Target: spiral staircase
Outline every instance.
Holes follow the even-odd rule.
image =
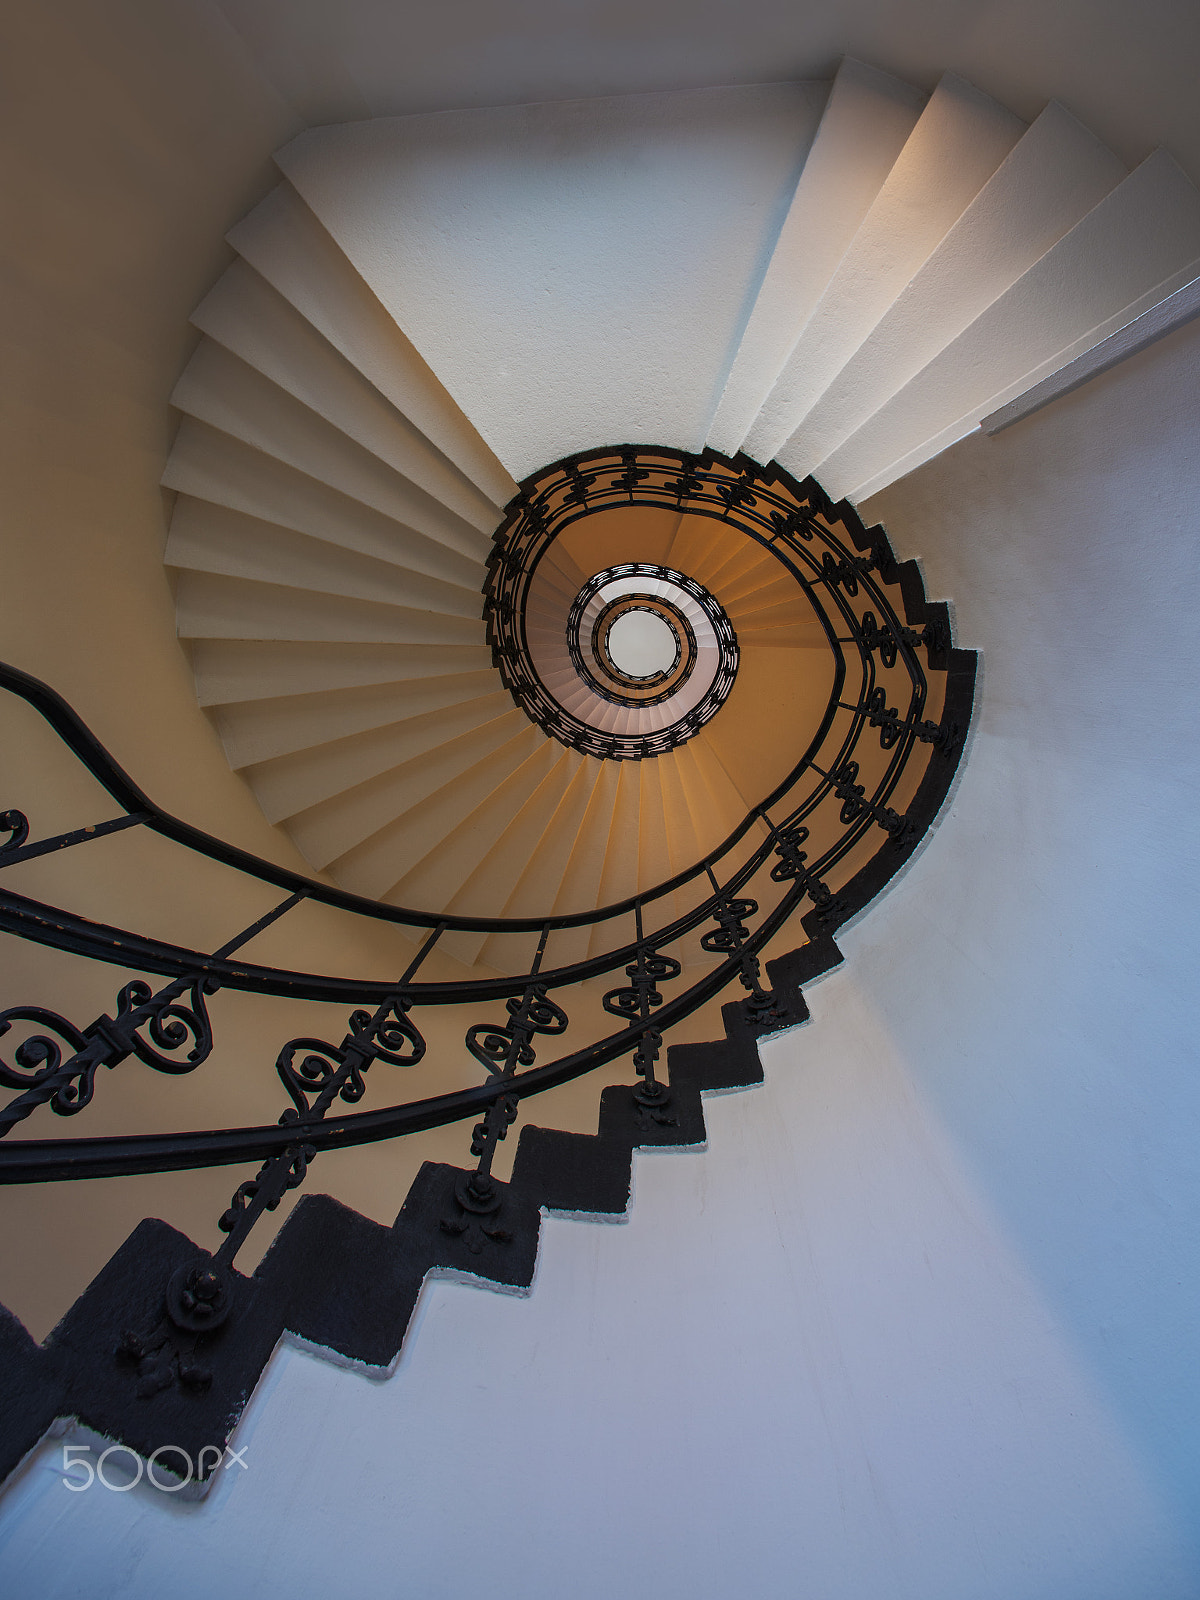
[[[310,130],[278,154],[284,180],[229,236],[237,257],[193,315],[201,339],[172,396],[183,417],[162,481],[176,496],[166,553],[200,701],[268,820],[286,829],[331,905],[370,904],[398,923],[418,907],[457,999],[508,998],[507,1024],[471,1023],[469,1051],[496,1081],[444,1095],[440,1123],[478,1112],[475,1176],[428,1165],[391,1230],[314,1199],[295,1213],[253,1280],[258,1297],[220,1332],[246,1281],[212,1275],[183,1236],[147,1223],[81,1300],[44,1352],[13,1338],[12,1367],[32,1374],[12,1463],[57,1415],[77,1414],[147,1450],[164,1429],[197,1445],[226,1437],[283,1328],[376,1369],[393,1361],[426,1270],[462,1272],[515,1288],[532,1281],[540,1211],[623,1214],[636,1147],[703,1142],[702,1092],[753,1084],[759,1038],[807,1016],[798,985],[840,959],[831,936],[904,866],[946,795],[969,719],[975,668],[950,643],[948,614],[852,506],[960,438],[993,411],[1194,277],[1200,250],[1200,195],[1163,151],[1130,172],[1059,105],[1028,124],[961,80],[946,77],[930,97],[851,60],[830,86],[785,85],[415,117]],[[275,1127],[212,1135],[223,1151],[265,1160],[222,1220],[233,1244],[299,1180],[314,1152],[355,1142],[351,1118],[307,1122],[360,1095],[371,1060],[415,1067],[425,1048],[405,1019],[423,987],[329,981],[307,998],[371,997],[340,1047],[293,1039],[278,1067],[294,1106]],[[508,1187],[492,1183],[489,1163],[522,1094],[555,1081],[516,1074],[567,1020],[535,981],[552,971],[597,992],[582,1004],[631,1021],[625,1042],[582,1049],[558,1075],[578,1076],[634,1047],[639,1086],[604,1089],[598,1135],[526,1126]],[[206,982],[284,994],[269,970],[141,941],[141,969],[178,974],[168,998],[204,1055]],[[657,985],[682,975],[703,1002],[738,978],[750,997],[724,1008],[724,1039],[673,1047],[668,1086],[655,1078]],[[120,1336],[149,1401],[132,1424],[117,1378],[97,1379],[91,1329],[137,1304],[152,1331]],[[92,752],[91,767],[132,816],[182,840],[183,832]],[[662,623],[674,642],[662,660],[620,654],[616,626],[634,616]],[[152,1031],[168,1003],[130,986],[120,1016]],[[166,1143],[142,1151],[107,1171],[163,1170]],[[192,1358],[213,1336],[226,1342],[217,1381]],[[390,1133],[433,1126],[428,1102],[387,1122]],[[94,954],[114,930],[76,923],[73,947]],[[43,713],[88,749],[65,709],[42,697]],[[752,936],[747,925],[770,883],[780,898]],[[34,912],[19,911],[9,929],[48,939]],[[820,779],[812,798],[793,805],[797,772]],[[352,1305],[336,1286],[346,1269],[366,1286]],[[58,1151],[43,1170],[65,1177],[78,1153]],[[714,158],[702,184],[693,183],[698,146]],[[497,1266],[478,1259],[496,1244],[514,1246]],[[196,1413],[188,1386],[214,1394]]]
[[[792,755],[770,731],[804,710],[825,641],[768,552],[688,519],[615,520],[557,548],[555,582],[567,602],[595,572],[626,560],[681,567],[723,605],[741,646],[740,677],[727,710],[681,747],[650,761],[613,765],[555,742],[520,712],[496,672],[479,610],[492,535],[521,478],[569,452],[634,441],[772,460],[839,497],[863,498],[973,428],[982,416],[1189,276],[1200,251],[1200,197],[1163,151],[1131,173],[1061,107],[1052,104],[1029,126],[964,82],[947,77],[927,101],[899,81],[847,60],[819,112],[791,86],[420,117],[312,130],[279,154],[285,181],[229,235],[239,257],[194,313],[202,340],[172,396],[184,417],[163,481],[179,494],[165,559],[178,573],[178,629],[193,651],[198,695],[270,821],[284,825],[310,863],[353,892],[396,903],[502,916],[580,911],[643,891],[708,852],[781,779]],[[770,174],[787,207],[723,307],[666,256],[629,246],[628,228],[675,225],[669,203],[639,211],[644,191],[669,180],[670,119],[790,123],[798,176]],[[560,153],[595,127],[647,148],[663,167],[602,199],[572,198],[580,170]],[[706,197],[685,197],[703,232],[726,221],[729,188],[755,180],[729,160]],[[572,326],[570,274],[585,276],[590,302]],[[458,943],[467,965],[496,960],[495,945]],[[640,299],[629,312],[630,273],[645,267]],[[753,194],[760,214],[779,195]]]

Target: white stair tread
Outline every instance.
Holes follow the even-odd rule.
[[[196,418],[405,525],[467,556],[485,557],[491,546],[490,536],[464,520],[400,474],[371,451],[344,434],[274,382],[210,340],[202,340],[172,393],[172,404]]]
[[[182,571],[178,583],[176,603],[178,635],[185,638],[209,638],[449,645],[476,645],[484,642],[482,621],[207,573]]]
[[[285,297],[314,327],[498,507],[503,507],[517,493],[517,486],[351,263],[289,183],[282,183],[226,236],[237,252]]]
[[[415,804],[394,824],[338,860],[332,869],[339,882],[355,892],[399,904],[409,903],[398,886],[411,870],[434,851],[441,841],[537,752],[545,753],[544,735],[527,723],[504,744],[484,756],[452,782]]]
[[[770,251],[827,96],[824,84],[774,84],[559,102],[386,119],[308,130],[276,156],[281,167],[515,478],[598,442],[649,439],[692,449],[702,441],[739,331],[747,286]]]
[[[549,816],[567,781],[563,747],[542,740],[518,767],[480,794],[476,804],[389,889],[389,895],[403,904],[440,904],[460,914],[494,915],[494,908],[508,898],[529,858],[525,848],[536,849],[536,840],[512,825],[541,792],[541,800],[534,806],[535,816]],[[473,891],[467,887],[481,865],[491,869],[487,884],[477,883]]]
[[[1019,118],[960,79],[948,74],[941,80],[846,253],[829,282],[745,441],[748,452],[758,460],[770,460],[797,428],[822,393],[1014,147],[1025,127]]]
[[[500,521],[500,509],[425,438],[308,320],[244,261],[235,261],[192,315],[191,322],[221,346],[272,381],[489,537]]]
[[[638,841],[641,789],[640,770],[642,763],[625,761],[619,764],[617,789],[606,846],[597,902],[598,907],[617,904],[635,895],[638,888]],[[599,954],[608,948],[619,923],[609,921],[597,923],[592,930],[588,950],[589,955]],[[633,919],[629,918],[628,934],[634,933]]]
[[[371,685],[419,681],[425,678],[483,672],[491,667],[491,651],[485,646],[457,646],[195,639],[190,649],[200,705],[208,706]]]
[[[825,486],[832,495],[863,494],[911,468],[972,428],[1010,386],[1024,381],[1044,362],[1057,360],[1060,352],[1130,306],[1200,256],[1200,195],[1167,153],[1160,150],[1148,158],[822,465]],[[779,458],[790,465],[787,450]]]
[[[451,548],[213,427],[185,416],[161,481],[167,486],[193,498],[241,512],[416,571],[466,584],[482,570],[478,555]]]
[[[542,909],[547,915],[558,883],[550,861],[550,836],[568,795],[577,787],[586,761],[580,753],[560,747],[549,767],[524,802],[513,807],[490,847],[477,859],[447,905],[455,914],[511,915],[506,909],[519,884],[532,870],[542,888]],[[455,953],[473,965],[489,935],[462,935]]]
[[[519,718],[519,725],[530,726],[502,691],[440,712],[427,713],[401,723],[334,740],[325,745],[286,756],[246,769],[246,775],[270,821],[281,821],[429,753],[462,735],[471,735],[473,744],[487,749],[489,741],[511,734],[512,718]],[[486,734],[478,730],[491,726]]]
[[[901,293],[805,418],[790,459],[807,459],[807,470],[818,474],[820,463],[908,380],[915,375],[1109,193],[1126,174],[1125,166],[1060,105],[1052,103],[1035,121],[923,267]]]
[[[845,59],[835,77],[824,113],[756,298],[716,412],[707,432],[707,443],[731,456],[739,449],[823,291],[914,127],[925,97],[909,85],[852,59]]]
[[[579,757],[580,763],[561,795],[553,816],[547,821],[536,851],[528,854],[520,875],[501,908],[500,915],[513,918],[548,914],[556,900],[598,778],[600,764],[592,758]],[[483,964],[506,966],[509,958],[510,937],[502,935],[485,940],[473,954]],[[547,959],[556,964],[560,958],[559,940],[556,933],[548,943]]]
[[[235,769],[328,743],[337,739],[378,727],[394,725],[436,711],[445,713],[457,705],[478,700],[495,692],[496,682],[493,672],[484,671],[448,677],[430,677],[414,681],[295,695],[222,706],[217,713],[217,722],[228,759]]]
[[[555,915],[595,910],[600,904],[600,887],[610,835],[620,770],[624,763],[602,761],[599,767],[575,842],[562,876],[553,909]],[[586,925],[580,928],[558,932],[554,935],[556,963],[566,964],[585,959],[590,945],[591,931]]]
[[[404,816],[425,797],[458,780],[492,750],[507,744],[530,725],[511,705],[508,712],[456,734],[452,728],[446,728],[444,740],[406,762],[387,767],[348,789],[342,790],[288,818],[288,832],[307,858],[323,866],[342,857],[367,840],[389,829],[397,830]]]
[[[475,620],[482,610],[479,591],[343,549],[299,532],[195,501],[182,501],[174,517],[164,556],[167,566],[271,583],[279,586],[383,602]]]

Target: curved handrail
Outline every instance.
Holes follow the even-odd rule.
[[[740,459],[651,451],[658,469],[721,499],[740,529],[767,546],[806,591],[824,588],[830,611],[813,599],[840,666],[820,726],[789,775],[706,858],[654,888],[595,911],[544,917],[483,918],[384,906],[264,860],[173,816],[151,801],[56,690],[14,667],[0,664],[0,687],[21,697],[44,718],[125,812],[122,817],[26,846],[27,821],[17,812],[0,816],[11,842],[0,850],[0,867],[126,827],[144,826],[191,851],[289,892],[289,898],[214,953],[174,945],[0,889],[0,930],[94,960],[170,979],[158,993],[140,977],[124,985],[115,1011],[82,1028],[37,1005],[0,1011],[0,1035],[20,1021],[28,1033],[0,1080],[22,1092],[0,1110],[0,1135],[42,1105],[71,1114],[90,1100],[97,1070],[135,1055],[159,1072],[191,1072],[214,1048],[206,998],[221,988],[358,1006],[340,1046],[302,1037],[283,1046],[275,1067],[295,1106],[272,1126],[83,1140],[23,1140],[0,1146],[0,1183],[170,1170],[261,1158],[264,1169],[234,1197],[228,1261],[256,1216],[298,1182],[316,1150],[370,1142],[481,1115],[474,1138],[481,1182],[520,1102],[632,1052],[646,1096],[668,1094],[653,1072],[664,1032],[738,980],[752,1031],[789,1012],[761,984],[759,955],[807,897],[814,932],[828,933],[873,897],[915,846],[945,796],[960,746],[951,716],[969,717],[975,658],[950,650],[945,608],[927,603],[916,564],[897,565],[881,530],[866,530],[850,506],[830,507],[819,487]],[[387,983],[235,960],[235,952],[307,898],[384,922],[432,930],[401,980]],[[353,1105],[364,1093],[363,1074],[375,1059],[409,1066],[424,1057],[426,1043],[409,1014],[414,1008],[505,1001],[508,1020],[475,1023],[466,1033],[467,1050],[488,1070],[483,1084],[372,1111],[334,1116],[335,1100]],[[532,970],[485,978],[427,982],[417,972],[436,941],[449,931],[539,934]],[[566,1055],[536,1066],[535,1041],[564,1032],[570,1019],[550,995],[623,968],[630,982],[607,992],[602,1004],[623,1026]],[[632,911],[637,934],[584,959],[542,969],[550,933],[594,926]],[[667,925],[643,932],[643,909],[705,874],[710,890]],[[949,676],[941,726],[924,721],[928,682],[915,654],[918,643]],[[907,761],[920,742],[931,750],[916,796],[902,816],[889,806]],[[701,948],[719,959],[667,996],[657,986],[683,977],[684,938],[708,926]],[[868,729],[878,729],[883,771],[858,784],[860,743]],[[585,464],[637,455],[631,446],[558,465],[572,485]],[[569,495],[556,507],[546,499],[529,522],[540,538],[550,514],[579,515]],[[844,644],[857,652],[860,682],[847,701]],[[527,485],[497,538],[518,526],[531,504]],[[858,871],[832,891],[826,881],[841,863],[858,859]],[[755,884],[768,869],[772,903],[760,917]],[[801,847],[818,812],[824,815],[811,860]],[[727,860],[757,824],[765,835],[733,862]],[[859,846],[878,827],[886,837],[865,861]],[[899,585],[908,624],[903,623],[884,587]],[[903,668],[895,682],[876,672],[880,668]],[[816,781],[798,796],[798,784],[809,771]],[[841,522],[849,544],[827,524]]]

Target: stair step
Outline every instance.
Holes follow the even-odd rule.
[[[1170,156],[1161,149],[1149,157],[958,337],[822,464],[825,487],[836,497],[850,494],[860,499],[917,466],[976,426],[981,417],[1063,362],[1066,352],[1078,353],[1074,342],[1093,340],[1108,323],[1126,317],[1133,303],[1168,291],[1165,285],[1185,281],[1200,253],[1200,195]],[[790,465],[786,449],[780,459]]]
[[[491,546],[490,536],[464,520],[400,474],[377,455],[343,433],[269,379],[210,340],[202,340],[172,393],[172,403],[185,413],[410,528],[469,557],[485,558]]]
[[[517,493],[517,486],[357,271],[291,185],[284,182],[226,236],[236,251],[307,319],[407,419],[500,509]]]
[[[428,644],[436,646],[479,645],[484,637],[482,621],[207,573],[181,571],[176,596],[177,626],[180,637],[255,640],[318,640],[372,643]]]
[[[822,461],[1028,270],[1127,174],[1124,165],[1060,105],[1052,103],[1042,112],[920,270],[913,277],[805,418],[798,436],[789,445],[789,460],[808,462],[804,471],[817,473]]]
[[[603,907],[621,902],[636,894],[638,887],[638,871],[641,783],[640,774],[641,762],[624,761],[618,764],[618,781],[608,835],[604,851],[604,860],[596,906]],[[597,923],[591,932],[588,948],[588,956],[601,955],[624,930],[632,940],[634,933],[633,919],[629,916],[620,922],[612,921]]]
[[[740,448],[820,298],[916,124],[926,96],[890,76],[847,57],[839,68],[815,139],[798,182],[707,436],[712,447],[731,455]]]
[[[772,557],[764,562],[756,562],[740,575],[731,574],[722,584],[720,594],[721,603],[734,622],[759,606],[799,599],[803,607],[811,613],[811,608],[798,593],[794,578],[783,567],[779,561]]]
[[[711,725],[682,747],[688,759],[680,762],[680,775],[688,809],[695,823],[701,856],[706,855],[722,842],[743,819],[750,806],[763,797],[748,799],[714,753],[710,737]]]
[[[586,778],[586,758],[578,752],[561,747],[551,766],[525,801],[514,809],[511,819],[474,866],[447,907],[451,912],[511,916],[508,907],[520,883],[533,873],[540,893],[540,909],[548,915],[559,880],[552,870],[548,850],[550,836],[570,792]],[[490,936],[483,934],[460,934],[451,951],[469,966],[474,965]]]
[[[805,650],[818,652],[828,658],[828,643],[822,627],[818,621],[804,623],[772,624],[757,625],[752,623],[743,625],[738,634],[739,646],[743,652],[748,649]]]
[[[796,593],[793,585],[793,597],[782,601],[775,599],[773,592],[768,592],[761,604],[747,607],[738,617],[737,626],[739,639],[754,632],[777,627],[807,630],[814,640],[825,638],[823,627],[806,600]]]
[[[743,548],[724,555],[723,559],[713,562],[705,571],[703,577],[693,573],[718,599],[727,611],[737,603],[738,596],[748,587],[760,586],[768,582],[782,580],[790,584],[791,592],[795,593],[795,583],[786,578],[778,561],[764,550],[750,541],[743,541]]]
[[[402,817],[332,864],[335,878],[351,891],[395,904],[408,903],[396,887],[407,873],[433,853],[437,846],[530,758],[547,750],[541,731],[526,723],[507,742],[488,753],[448,784],[412,806]]]
[[[907,283],[922,266],[1015,145],[1025,126],[1017,116],[949,73],[940,82],[819,301],[746,438],[746,450],[759,461],[773,458]]]
[[[491,651],[485,646],[439,646],[423,645],[195,639],[190,646],[199,702],[203,707],[358,687],[415,682],[431,677],[449,677],[491,669]]]
[[[518,918],[543,914],[555,906],[587,810],[600,774],[601,763],[594,758],[581,757],[573,776],[561,795],[553,816],[547,823],[535,854],[531,853],[500,912],[505,918]],[[510,936],[502,935],[485,939],[472,957],[489,966],[506,968]],[[556,933],[548,945],[547,960],[552,964],[559,964],[561,943]]]
[[[329,743],[341,737],[396,724],[432,712],[446,712],[460,704],[477,701],[495,693],[496,681],[493,672],[483,671],[461,675],[320,692],[220,706],[216,720],[230,765],[235,769]]]
[[[625,763],[605,761],[597,763],[599,768],[581,825],[552,909],[555,915],[592,911],[601,904],[600,889],[620,770]],[[590,929],[586,926],[555,933],[555,963],[565,965],[584,960],[590,944]]]
[[[288,831],[307,858],[326,866],[391,826],[428,795],[457,780],[489,752],[507,743],[529,725],[514,707],[508,712],[460,732],[443,724],[444,740],[408,761],[384,769],[288,818]]]
[[[510,717],[529,726],[506,695],[497,693],[444,710],[419,715],[396,724],[353,735],[246,769],[246,774],[269,820],[279,822],[411,760],[424,757],[461,734],[476,734],[481,728],[501,724],[500,732],[510,727]],[[478,735],[482,740],[494,736],[490,733]]]
[[[529,858],[526,850],[536,847],[536,839],[568,782],[563,747],[541,739],[521,765],[484,793],[474,809],[433,845],[392,888],[389,894],[399,903],[443,906],[457,914],[490,916],[508,898]],[[528,827],[515,826],[524,814]],[[482,867],[485,880],[475,881]]]
[[[163,478],[164,485],[200,502],[215,505],[325,540],[330,544],[451,581],[466,583],[480,574],[479,555],[448,546],[193,418],[184,418]]]
[[[660,787],[670,862],[670,875],[674,876],[695,866],[706,852],[700,843],[681,772],[689,760],[688,747],[684,746],[673,752],[670,761],[661,763]],[[664,910],[651,910],[647,913],[653,924],[661,925],[672,916],[678,916],[699,902],[704,896],[708,884],[703,879],[700,886],[693,884],[675,892],[672,898],[673,903]]]
[[[513,106],[362,122],[308,130],[277,154],[279,165],[515,478],[598,441],[653,438],[694,448],[702,441],[740,326],[746,287],[769,252],[827,96],[824,84],[776,84]],[[462,160],[464,142],[479,158]]]
[[[669,757],[637,763],[640,783],[637,874],[637,891],[648,890],[670,878],[674,872],[670,842],[670,834],[664,791],[667,770],[674,764]],[[659,898],[646,909],[642,927],[646,933],[669,922],[677,915],[676,896],[672,894]]]
[[[198,501],[184,500],[177,506],[163,560],[174,568],[395,605],[473,620],[482,620],[479,590],[343,549],[311,536]]]
[[[244,261],[234,261],[190,319],[208,337],[385,462],[390,467],[490,538],[500,519],[501,510],[456,467],[286,299]]]

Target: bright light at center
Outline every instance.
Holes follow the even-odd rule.
[[[676,640],[672,628],[656,613],[643,610],[631,610],[623,614],[614,622],[607,635],[607,652],[617,669],[631,678],[642,678],[668,671],[673,665],[676,654]]]

